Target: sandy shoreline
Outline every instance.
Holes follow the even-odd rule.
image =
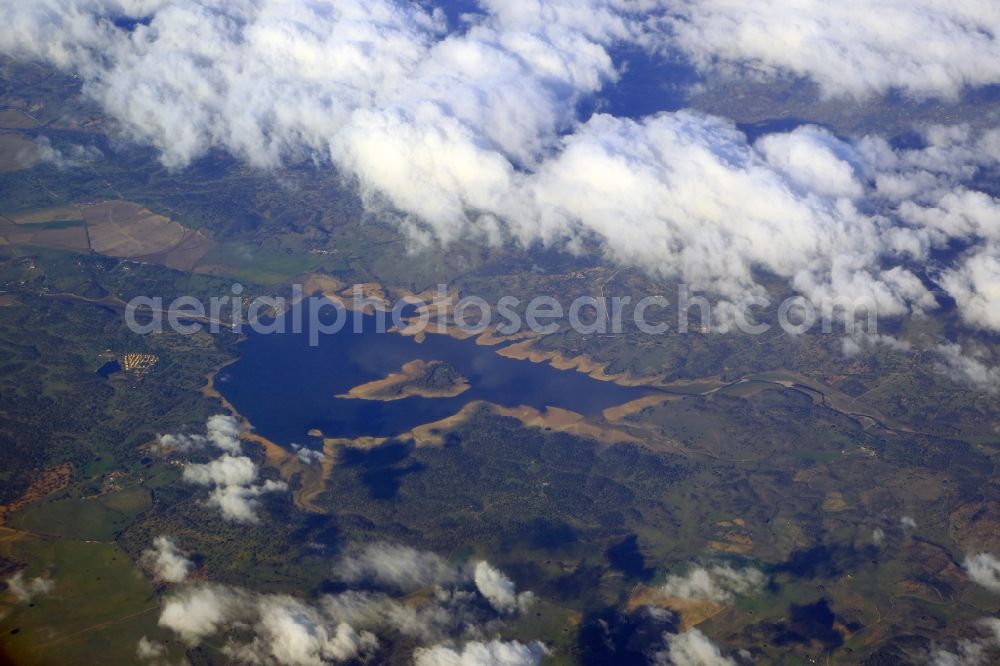
[[[390,402],[413,397],[432,398],[451,398],[459,396],[469,390],[471,386],[466,378],[458,377],[452,387],[439,389],[418,386],[413,383],[422,379],[438,361],[413,360],[403,365],[400,371],[391,373],[385,378],[354,387],[348,393],[337,395],[338,399],[358,399],[375,401]]]

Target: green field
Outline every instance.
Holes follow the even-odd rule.
[[[117,534],[130,524],[140,512],[150,507],[149,492],[141,488],[131,488],[113,494],[91,499],[65,499],[40,502],[12,516],[11,525],[16,528],[36,533],[64,538],[99,541],[113,541]]]
[[[46,574],[56,583],[52,596],[42,597],[29,607],[14,605],[0,621],[0,654],[21,663],[48,664],[86,664],[133,663],[138,637],[143,635],[158,639],[168,639],[156,625],[159,603],[153,587],[122,550],[113,544],[93,543],[65,540],[55,542],[27,539],[9,545],[9,555],[32,562],[25,575],[32,576]]]

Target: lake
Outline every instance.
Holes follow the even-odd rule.
[[[448,336],[432,334],[422,343],[397,334],[376,332],[374,317],[365,317],[364,333],[354,333],[350,324],[337,334],[321,336],[319,346],[310,346],[308,332],[275,334],[250,333],[241,346],[241,358],[218,374],[214,386],[255,428],[258,433],[279,444],[307,443],[309,429],[320,429],[327,437],[394,436],[454,414],[469,402],[482,400],[508,407],[529,406],[540,409],[551,406],[591,415],[649,394],[651,389],[625,387],[591,378],[580,372],[557,370],[548,365],[504,358],[495,353],[497,347],[477,346],[473,340],[459,340]],[[335,398],[358,385],[386,377],[414,359],[444,361],[452,364],[469,380],[471,388],[455,398],[411,398],[390,402]]]

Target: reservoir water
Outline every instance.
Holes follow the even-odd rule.
[[[591,378],[580,372],[558,370],[548,365],[504,358],[495,353],[496,347],[477,346],[474,342],[431,333],[423,343],[394,333],[377,333],[374,317],[365,317],[364,333],[355,333],[350,323],[339,333],[320,337],[319,346],[310,346],[308,333],[252,334],[241,344],[241,358],[218,374],[214,386],[252,423],[258,433],[280,444],[307,443],[309,429],[320,429],[327,437],[396,436],[420,425],[451,416],[471,401],[482,400],[508,407],[529,406],[540,409],[551,406],[590,415],[648,394],[650,389],[625,387]],[[445,361],[455,366],[470,382],[471,388],[456,398],[410,398],[389,402],[336,398],[356,386],[382,378],[399,370],[404,363],[417,359]]]

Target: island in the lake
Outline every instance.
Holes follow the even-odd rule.
[[[354,387],[348,393],[336,396],[342,399],[358,399],[389,402],[413,397],[432,398],[453,398],[469,390],[470,383],[453,364],[442,361],[414,360],[403,365],[400,371],[392,373],[385,378]]]

